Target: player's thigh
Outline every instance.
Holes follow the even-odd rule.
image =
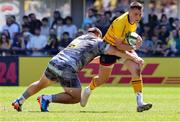
[[[54,81],[51,80],[47,78],[45,74],[43,73],[38,83],[39,86],[42,87],[46,87],[52,84]]]
[[[58,80],[62,87],[64,88],[65,92],[66,92],[75,98],[79,99],[81,95],[81,85],[80,81],[78,77],[78,74],[77,73],[72,71],[69,69],[68,71],[64,72],[62,76],[61,77],[60,76]]]
[[[131,60],[127,60],[123,62],[125,63],[124,64],[131,73],[133,77],[139,77],[141,72],[141,68],[140,65],[135,62]]]

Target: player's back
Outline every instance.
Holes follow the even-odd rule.
[[[88,33],[88,34],[81,36],[73,40],[68,46],[68,47],[58,53],[54,58],[60,60],[58,61],[63,61],[67,64],[71,66],[77,71],[81,70],[83,67],[91,61],[97,56],[103,53],[104,53],[105,49],[107,45],[106,43],[102,41],[102,39],[95,37],[95,35],[91,33]]]

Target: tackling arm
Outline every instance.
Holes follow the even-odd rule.
[[[121,51],[116,48],[112,46],[110,46],[106,53],[110,55],[114,55],[119,57],[132,60],[141,65],[142,65],[144,64],[144,60],[138,56],[135,52],[136,51],[130,51],[132,52],[126,51]]]

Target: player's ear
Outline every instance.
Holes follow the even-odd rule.
[[[96,36],[100,38],[102,38],[101,34],[97,32],[96,31]]]

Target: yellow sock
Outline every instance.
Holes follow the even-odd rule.
[[[90,83],[89,86],[91,90],[94,90],[95,89],[97,85],[96,84],[96,80],[97,79],[93,78]]]
[[[143,88],[142,79],[132,79],[131,82],[135,93],[142,92],[142,86]]]

